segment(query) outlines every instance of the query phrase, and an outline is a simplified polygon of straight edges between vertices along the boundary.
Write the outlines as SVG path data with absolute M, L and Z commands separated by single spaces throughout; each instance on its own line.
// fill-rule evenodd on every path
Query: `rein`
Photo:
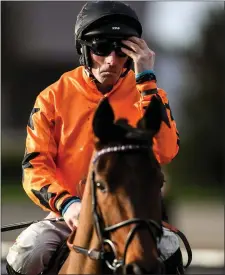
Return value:
M 106 265 L 115 273 L 119 267 L 124 267 L 128 248 L 133 239 L 134 236 L 138 229 L 145 227 L 149 232 L 152 236 L 157 245 L 157 238 L 161 239 L 162 233 L 162 226 L 153 220 L 149 219 L 145 220 L 145 219 L 134 218 L 120 222 L 118 223 L 104 228 L 102 225 L 102 219 L 99 214 L 97 210 L 98 203 L 97 205 L 96 186 L 95 173 L 96 172 L 92 171 L 91 185 L 92 191 L 92 209 L 94 224 L 101 246 L 101 250 L 92 249 L 88 249 L 72 244 L 72 242 L 74 235 L 72 234 L 68 240 L 67 244 L 70 249 L 82 254 L 94 260 L 105 260 Z M 117 259 L 117 253 L 116 248 L 113 242 L 109 239 L 104 237 L 109 233 L 126 226 L 131 224 L 135 225 L 128 234 L 125 244 L 124 254 L 122 259 Z M 106 154 L 114 152 L 118 152 L 137 151 L 149 149 L 149 146 L 145 145 L 138 145 L 131 144 L 127 145 L 116 146 L 105 148 L 97 152 L 93 160 L 94 165 L 100 157 Z M 111 252 L 106 251 L 105 246 L 107 246 L 110 248 Z M 113 261 L 109 262 L 112 256 L 114 257 Z

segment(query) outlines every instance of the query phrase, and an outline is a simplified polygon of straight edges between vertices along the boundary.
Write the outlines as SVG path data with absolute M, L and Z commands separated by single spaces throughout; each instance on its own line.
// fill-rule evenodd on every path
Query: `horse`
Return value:
M 164 266 L 160 258 L 160 253 L 156 245 L 162 235 L 161 212 L 161 189 L 164 179 L 160 166 L 153 151 L 153 141 L 160 128 L 162 120 L 161 104 L 160 99 L 154 96 L 145 111 L 144 115 L 137 123 L 136 127 L 132 127 L 125 118 L 115 121 L 115 115 L 107 97 L 100 103 L 94 115 L 92 124 L 94 136 L 94 153 L 90 163 L 88 175 L 83 195 L 78 228 L 72 232 L 67 241 L 70 251 L 68 256 L 58 273 L 61 274 L 112 274 L 116 273 L 125 274 L 164 274 Z

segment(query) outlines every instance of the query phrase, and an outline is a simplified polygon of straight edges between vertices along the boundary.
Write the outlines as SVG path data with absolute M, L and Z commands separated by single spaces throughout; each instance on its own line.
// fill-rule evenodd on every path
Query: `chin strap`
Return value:
M 86 73 L 87 73 L 88 77 L 92 79 L 92 81 L 96 83 L 97 85 L 97 83 L 100 84 L 100 83 L 95 77 L 91 71 L 91 68 L 86 65 L 84 65 Z

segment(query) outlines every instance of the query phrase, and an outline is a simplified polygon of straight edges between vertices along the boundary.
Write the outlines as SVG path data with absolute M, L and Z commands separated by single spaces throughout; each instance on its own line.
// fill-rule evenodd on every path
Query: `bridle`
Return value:
M 94 224 L 101 246 L 100 250 L 92 249 L 89 250 L 85 248 L 79 246 L 73 245 L 70 242 L 70 247 L 77 252 L 87 256 L 92 259 L 97 260 L 104 260 L 109 269 L 115 273 L 118 269 L 125 266 L 126 257 L 128 248 L 134 236 L 138 229 L 146 228 L 152 236 L 157 248 L 157 241 L 161 238 L 162 234 L 162 227 L 155 221 L 151 219 L 144 219 L 134 218 L 120 222 L 116 224 L 110 226 L 104 227 L 102 219 L 98 212 L 97 206 L 98 208 L 96 192 L 97 184 L 95 177 L 95 173 L 93 169 L 92 174 L 91 182 L 92 194 L 92 209 Z M 109 233 L 121 228 L 130 224 L 134 224 L 135 226 L 131 228 L 126 239 L 124 253 L 122 259 L 118 259 L 117 254 L 116 248 L 114 244 L 107 236 L 109 236 Z M 97 152 L 93 160 L 94 165 L 100 157 L 108 153 L 116 152 L 139 151 L 149 149 L 149 146 L 145 145 L 138 145 L 131 144 L 127 145 L 123 145 L 105 148 Z M 110 252 L 106 251 L 106 246 L 110 247 Z M 159 262 L 161 260 L 158 258 Z

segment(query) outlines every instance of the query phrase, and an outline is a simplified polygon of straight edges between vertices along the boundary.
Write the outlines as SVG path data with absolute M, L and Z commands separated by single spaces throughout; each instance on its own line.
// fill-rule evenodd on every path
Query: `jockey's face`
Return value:
M 127 56 L 125 57 L 121 57 L 116 54 L 113 50 L 109 55 L 106 56 L 102 56 L 96 55 L 92 52 L 91 51 L 92 65 L 92 72 L 96 79 L 101 83 L 100 88 L 107 88 L 107 86 L 110 86 L 115 85 L 123 71 L 124 66 L 128 58 Z

